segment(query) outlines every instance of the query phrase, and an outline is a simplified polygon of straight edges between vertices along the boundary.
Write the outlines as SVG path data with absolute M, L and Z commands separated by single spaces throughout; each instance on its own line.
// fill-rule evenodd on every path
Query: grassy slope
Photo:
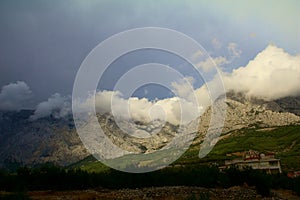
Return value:
M 92 156 L 88 156 L 82 160 L 69 166 L 69 168 L 79 168 L 86 171 L 91 172 L 104 172 L 109 170 L 109 167 L 105 166 L 105 165 L 98 161 Z
M 281 164 L 283 169 L 286 170 L 294 169 L 295 170 L 300 170 L 300 126 L 287 126 L 283 127 L 277 127 L 272 130 L 248 129 L 244 129 L 233 132 L 231 134 L 228 138 L 220 140 L 214 148 L 205 158 L 200 160 L 197 156 L 199 149 L 199 145 L 195 146 L 178 160 L 177 163 L 189 164 L 193 164 L 211 162 L 216 162 L 221 164 L 222 161 L 235 158 L 234 156 L 225 156 L 228 154 L 236 152 L 241 152 L 249 150 L 249 149 L 256 150 L 263 153 L 269 152 L 273 152 L 277 153 L 276 157 L 281 159 Z
M 194 165 L 205 164 L 215 162 L 223 165 L 224 160 L 236 158 L 233 156 L 226 156 L 227 154 L 246 151 L 250 149 L 256 150 L 263 153 L 270 152 L 275 152 L 277 153 L 276 157 L 281 159 L 281 163 L 283 170 L 287 171 L 290 170 L 300 170 L 300 126 L 287 126 L 283 127 L 277 127 L 271 130 L 249 129 L 244 129 L 232 132 L 230 136 L 225 139 L 220 140 L 214 148 L 205 158 L 201 159 L 198 158 L 198 152 L 200 148 L 199 144 L 194 145 L 172 165 Z M 98 172 L 108 170 L 108 167 L 105 166 L 91 157 L 89 157 L 73 165 L 72 167 L 79 167 L 84 170 L 92 172 Z

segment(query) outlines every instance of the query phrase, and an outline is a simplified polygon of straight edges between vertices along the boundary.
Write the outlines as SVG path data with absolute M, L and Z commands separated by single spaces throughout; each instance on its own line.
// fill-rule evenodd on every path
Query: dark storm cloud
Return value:
M 0 33 L 0 66 L 0 87 L 14 81 L 23 80 L 29 84 L 39 100 L 44 100 L 53 93 L 58 92 L 64 95 L 71 94 L 74 78 L 81 63 L 87 54 L 99 43 L 113 34 L 132 28 L 146 26 L 160 26 L 184 30 L 192 35 L 196 36 L 198 31 L 193 24 L 195 19 L 195 13 L 188 12 L 189 8 L 188 5 L 176 2 L 172 5 L 169 1 L 162 1 L 159 5 L 153 2 L 146 5 L 144 2 L 136 1 L 127 2 L 119 1 L 73 1 L 69 0 L 61 1 L 56 0 L 50 1 L 46 1 L 30 0 L 26 1 L 8 0 L 2 0 L 0 8 L 0 22 L 1 26 Z M 208 27 L 209 21 L 200 21 L 196 24 L 202 27 Z
M 253 6 L 247 6 L 246 18 L 242 9 L 246 5 L 219 3 L 221 1 L 172 1 L 166 0 L 158 1 L 142 1 L 138 0 L 128 1 L 100 0 L 90 0 L 86 1 L 78 0 L 53 0 L 49 1 L 33 0 L 1 0 L 0 5 L 0 87 L 19 80 L 23 80 L 29 85 L 35 94 L 36 102 L 47 99 L 52 94 L 57 92 L 65 96 L 71 94 L 74 79 L 81 62 L 96 45 L 113 34 L 133 28 L 147 26 L 157 26 L 175 29 L 191 36 L 216 57 L 228 53 L 226 47 L 231 42 L 237 43 L 242 50 L 243 55 L 228 66 L 229 70 L 244 65 L 260 51 L 272 40 L 281 47 L 285 45 L 276 42 L 279 37 L 281 42 L 289 40 L 288 44 L 297 44 L 295 38 L 283 36 L 283 31 L 278 31 L 281 25 L 276 29 L 272 26 L 268 26 L 271 21 L 273 25 L 279 20 L 273 20 L 273 15 L 282 20 L 284 25 L 287 14 L 274 13 L 270 6 L 259 3 L 248 4 Z M 259 15 L 252 22 L 251 11 L 258 10 L 262 13 L 267 12 L 267 20 L 257 19 Z M 214 49 L 211 41 L 216 38 L 219 40 L 224 48 Z M 288 51 L 295 48 L 284 48 Z M 295 32 L 293 28 L 288 32 Z M 293 23 L 289 21 L 292 28 Z M 284 8 L 285 3 L 280 7 Z
M 87 32 L 95 32 L 88 29 L 87 25 L 80 21 L 80 16 L 76 16 L 76 13 L 72 13 L 66 4 L 53 1 L 26 1 L 26 4 L 18 1 L 9 1 L 7 4 L 0 7 L 1 11 L 0 23 L 5 26 L 0 31 L 1 72 L 1 85 L 6 84 L 11 81 L 24 80 L 31 85 L 31 87 L 36 93 L 38 97 L 45 97 L 56 91 L 70 94 L 74 76 L 81 62 L 89 51 L 95 44 L 97 39 L 101 40 L 101 34 L 95 39 Z M 6 3 L 2 1 L 1 4 Z

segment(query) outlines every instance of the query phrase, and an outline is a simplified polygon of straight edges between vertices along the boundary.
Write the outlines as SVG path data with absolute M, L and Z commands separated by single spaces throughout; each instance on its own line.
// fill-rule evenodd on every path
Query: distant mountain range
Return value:
M 28 118 L 33 114 L 34 110 L 23 110 L 16 112 L 0 111 L 0 167 L 4 167 L 8 168 L 14 165 L 28 165 L 32 166 L 48 162 L 54 163 L 64 166 L 69 165 L 83 159 L 89 155 L 79 138 L 76 131 L 72 117 L 62 118 L 58 119 L 53 116 L 32 121 Z M 227 114 L 223 130 L 223 133 L 244 128 L 259 127 L 272 127 L 283 126 L 293 124 L 300 124 L 300 97 L 289 97 L 273 101 L 267 101 L 255 98 L 247 98 L 242 94 L 228 93 L 226 101 L 227 109 Z M 141 122 L 135 122 L 136 126 L 150 138 L 136 138 L 133 136 L 124 135 L 115 122 L 111 115 L 98 114 L 98 120 L 102 128 L 115 144 L 128 151 L 139 153 L 149 153 L 165 146 L 173 138 L 178 127 L 167 122 L 159 133 L 153 134 L 160 125 L 158 121 L 150 124 L 145 124 Z M 198 133 L 198 140 L 202 139 L 209 124 L 210 118 L 210 108 L 199 118 L 201 120 Z M 132 125 L 128 122 L 124 122 L 129 127 Z

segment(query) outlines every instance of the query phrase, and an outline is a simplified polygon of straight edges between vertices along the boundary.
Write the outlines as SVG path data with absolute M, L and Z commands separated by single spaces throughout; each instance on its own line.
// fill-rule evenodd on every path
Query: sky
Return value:
M 49 1 L 33 0 L 0 0 L 0 70 L 0 109 L 16 110 L 28 107 L 39 108 L 38 115 L 42 116 L 54 107 L 66 106 L 65 100 L 70 98 L 76 74 L 81 64 L 90 51 L 101 42 L 113 35 L 133 28 L 148 27 L 159 27 L 172 29 L 182 32 L 197 41 L 209 54 L 222 71 L 226 88 L 245 91 L 250 94 L 256 94 L 268 99 L 279 98 L 288 95 L 296 95 L 300 91 L 295 87 L 299 82 L 299 63 L 300 43 L 300 2 L 296 0 L 261 1 L 257 0 L 247 1 L 221 0 L 202 1 L 160 0 L 162 1 L 140 0 L 119 1 L 113 0 L 53 0 Z M 157 51 L 148 50 L 130 54 L 115 61 L 108 71 L 106 77 L 100 81 L 99 89 L 110 90 L 121 75 L 135 65 L 151 62 L 156 62 L 172 66 L 178 69 L 188 77 L 193 76 L 193 70 L 181 60 L 171 55 Z M 167 93 L 165 89 L 154 86 L 142 89 L 134 94 L 141 99 L 145 95 L 149 100 L 172 98 L 172 94 Z M 265 92 L 278 85 L 285 84 L 278 75 L 286 76 L 282 79 L 290 81 L 288 92 L 281 92 L 287 88 L 276 90 L 271 94 Z M 282 64 L 274 55 L 280 58 L 286 59 L 286 69 L 279 68 Z M 262 89 L 262 85 L 248 88 L 254 81 L 269 86 Z M 271 72 L 265 76 L 255 77 L 258 72 Z M 201 87 L 201 83 L 195 82 L 194 86 L 196 90 Z M 272 60 L 263 64 L 264 68 L 256 67 L 268 59 Z M 70 109 L 65 109 L 59 114 L 64 115 L 65 111 Z M 273 74 L 269 81 L 265 82 L 270 75 Z M 269 63 L 279 63 L 280 66 Z M 245 80 L 241 85 L 240 79 Z

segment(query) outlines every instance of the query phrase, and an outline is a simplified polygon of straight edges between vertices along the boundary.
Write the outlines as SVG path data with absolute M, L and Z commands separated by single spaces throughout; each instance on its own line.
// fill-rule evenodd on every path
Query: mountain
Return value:
M 158 120 L 152 122 L 148 124 L 140 121 L 136 122 L 132 122 L 125 120 L 119 121 L 120 125 L 126 130 L 121 130 L 118 125 L 114 120 L 113 116 L 107 114 L 103 115 L 97 114 L 98 121 L 106 135 L 110 138 L 113 143 L 121 148 L 134 153 L 150 153 L 165 146 L 175 135 L 178 128 L 179 127 L 167 122 L 165 124 Z M 129 135 L 123 132 L 125 131 L 132 134 Z
M 31 110 L 22 110 L 18 112 L 8 112 L 0 111 L 0 167 L 5 167 L 14 164 L 36 165 L 42 163 L 50 162 L 62 165 L 67 165 L 84 158 L 88 154 L 77 135 L 72 118 L 57 119 L 52 116 L 32 121 L 28 118 L 35 112 Z
M 0 167 L 7 167 L 13 163 L 19 163 L 33 166 L 43 163 L 50 162 L 65 166 L 79 161 L 85 158 L 89 155 L 78 136 L 71 116 L 59 119 L 54 116 L 38 119 L 33 121 L 29 119 L 34 111 L 30 110 L 22 110 L 18 112 L 0 112 Z M 300 106 L 300 97 L 293 97 L 270 101 L 254 98 L 248 98 L 242 94 L 228 93 L 226 101 L 226 117 L 221 138 L 228 133 L 236 130 L 256 128 L 263 128 L 285 126 L 295 124 L 300 124 L 300 118 L 299 114 Z M 102 128 L 113 143 L 125 150 L 135 153 L 150 153 L 165 146 L 173 139 L 179 127 L 168 123 L 163 124 L 159 121 L 155 121 L 148 124 L 141 122 L 133 122 L 121 121 L 122 126 L 130 130 L 136 130 L 135 134 L 142 135 L 142 138 L 135 137 L 138 135 L 129 135 L 122 133 L 112 115 L 106 114 L 97 114 L 98 120 Z M 201 143 L 204 136 L 209 125 L 211 109 L 209 108 L 200 118 L 200 124 L 196 139 L 194 143 Z M 193 132 L 189 131 L 190 135 Z

